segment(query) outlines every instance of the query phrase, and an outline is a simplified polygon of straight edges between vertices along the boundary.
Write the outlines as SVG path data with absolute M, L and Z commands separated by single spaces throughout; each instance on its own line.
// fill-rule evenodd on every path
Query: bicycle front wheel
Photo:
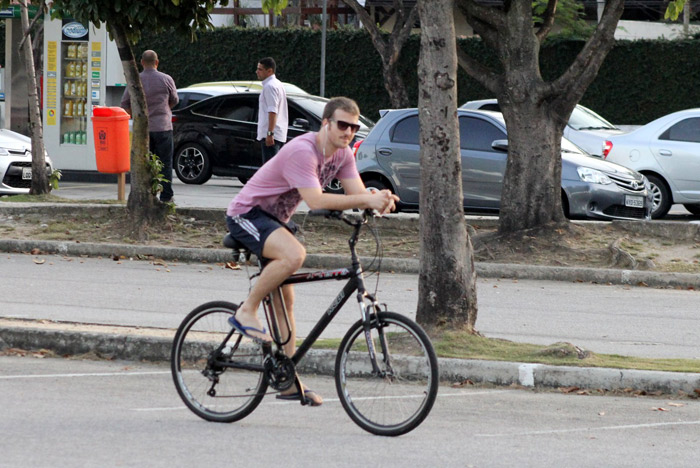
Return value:
M 342 340 L 336 361 L 335 376 L 336 386 L 340 401 L 352 420 L 362 428 L 376 435 L 395 436 L 404 434 L 416 428 L 428 415 L 436 398 L 439 380 L 437 359 L 432 344 L 423 329 L 410 319 L 392 312 L 382 312 L 372 315 L 370 323 L 371 341 L 375 354 L 374 364 L 369 352 L 368 343 L 361 320 L 355 323 Z
M 264 396 L 268 384 L 262 373 L 263 352 L 262 346 L 243 337 L 237 332 L 231 333 L 232 328 L 228 321 L 237 309 L 236 305 L 226 302 L 210 302 L 197 307 L 182 322 L 174 339 L 171 356 L 171 367 L 173 379 L 178 393 L 189 409 L 205 420 L 217 422 L 232 422 L 243 418 L 252 412 L 259 404 Z

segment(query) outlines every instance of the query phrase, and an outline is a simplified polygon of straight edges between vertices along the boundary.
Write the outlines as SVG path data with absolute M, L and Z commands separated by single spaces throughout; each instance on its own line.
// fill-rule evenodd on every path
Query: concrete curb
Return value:
M 576 267 L 558 267 L 512 264 L 503 264 L 476 262 L 475 266 L 478 276 L 485 278 L 505 278 L 578 282 L 656 287 L 662 288 L 667 287 L 700 290 L 700 275 L 687 273 L 663 273 L 648 271 L 603 269 Z M 0 251 L 9 252 L 30 252 L 36 248 L 43 254 L 55 254 L 71 256 L 110 257 L 121 257 L 141 259 L 154 258 L 191 263 L 223 263 L 233 261 L 231 251 L 224 249 L 189 248 L 102 243 L 81 243 L 61 241 L 21 240 L 0 239 Z M 343 256 L 320 254 L 309 254 L 306 259 L 304 267 L 318 269 L 348 267 L 348 260 Z M 382 271 L 415 274 L 419 273 L 419 263 L 418 259 L 384 258 L 382 262 Z M 373 259 L 365 257 L 361 259 L 364 265 L 369 265 Z
M 475 267 L 479 276 L 485 278 L 504 278 L 630 285 L 666 288 L 700 289 L 700 275 L 687 273 L 663 273 L 650 271 L 573 267 L 560 267 L 476 262 Z M 36 248 L 43 253 L 76 256 L 145 258 L 154 257 L 169 261 L 221 263 L 232 261 L 231 251 L 223 249 L 209 249 L 117 244 L 100 244 L 57 241 L 21 240 L 0 240 L 0 251 L 11 252 L 30 252 Z M 77 211 L 105 214 L 116 213 L 125 209 L 124 204 L 110 204 L 0 203 L 0 213 L 7 215 L 42 214 L 49 208 L 52 214 L 71 214 Z M 658 236 L 700 239 L 700 222 L 680 223 L 644 223 L 644 229 L 650 229 Z M 417 259 L 385 258 L 381 261 L 383 271 L 415 274 L 419 272 L 419 263 Z M 347 266 L 347 259 L 340 255 L 308 255 L 304 266 L 308 268 L 339 268 Z M 177 207 L 177 212 L 181 215 L 203 220 L 223 221 L 223 210 L 217 209 Z M 392 215 L 377 220 L 381 225 L 390 228 L 398 224 L 404 226 L 408 224 L 418 229 L 418 216 L 408 217 L 398 215 Z M 496 217 L 480 216 L 467 216 L 468 223 L 478 228 L 494 227 L 498 221 Z M 338 224 L 334 221 L 308 217 L 301 212 L 292 217 L 299 224 Z M 624 221 L 612 221 L 635 233 L 641 227 L 639 222 Z M 362 258 L 363 265 L 369 265 L 371 258 Z
M 519 385 L 527 387 L 545 387 L 549 388 L 570 387 L 611 390 L 628 389 L 650 393 L 655 392 L 674 394 L 681 392 L 691 393 L 700 388 L 700 374 L 620 369 L 559 366 L 509 362 L 439 358 L 440 379 L 444 382 L 460 383 L 468 380 L 499 385 Z M 103 358 L 133 361 L 169 362 L 174 330 L 158 330 L 158 336 L 148 336 L 147 329 L 140 335 L 47 329 L 36 327 L 9 326 L 0 330 L 0 350 L 11 348 L 34 350 L 48 349 L 59 355 L 70 355 L 93 354 Z M 299 365 L 300 372 L 333 376 L 337 350 L 312 350 Z

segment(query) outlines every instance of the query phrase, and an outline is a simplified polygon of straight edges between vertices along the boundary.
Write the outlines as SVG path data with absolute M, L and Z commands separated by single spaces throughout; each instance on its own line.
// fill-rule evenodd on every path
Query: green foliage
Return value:
M 62 176 L 62 172 L 58 169 L 54 169 L 49 176 L 49 184 L 53 190 L 55 190 L 59 188 L 59 180 L 60 180 Z
M 164 176 L 162 172 L 163 170 L 163 164 L 159 157 L 149 151 L 146 162 L 148 169 L 148 171 L 151 177 L 151 192 L 154 196 L 163 191 L 162 183 L 168 181 Z
M 555 30 L 552 35 L 569 38 L 587 38 L 591 36 L 595 28 L 594 26 L 589 24 L 583 19 L 584 13 L 584 9 L 583 5 L 575 0 L 559 0 L 557 6 L 555 17 Z M 542 16 L 546 10 L 548 4 L 548 0 L 534 0 L 532 5 L 533 7 L 533 14 L 536 24 L 542 22 Z
M 288 0 L 262 0 L 262 9 L 264 13 L 268 14 L 272 8 L 274 15 L 279 16 L 284 8 L 286 8 L 288 4 Z
M 664 15 L 664 19 L 677 20 L 680 14 L 683 10 L 685 3 L 690 0 L 671 0 Z
M 228 0 L 54 0 L 52 8 L 53 17 L 70 16 L 82 22 L 95 24 L 106 23 L 123 27 L 132 43 L 138 41 L 143 31 L 157 33 L 166 30 L 171 30 L 180 36 L 191 37 L 192 30 L 200 28 L 204 29 L 212 27 L 209 14 L 212 8 L 218 4 L 222 6 L 228 5 Z
M 321 32 L 306 29 L 220 28 L 199 33 L 197 42 L 172 34 L 146 35 L 135 47 L 135 53 L 151 48 L 158 52 L 160 60 L 159 69 L 173 76 L 179 88 L 206 81 L 241 80 L 256 79 L 254 71 L 258 58 L 274 56 L 278 67 L 277 75 L 282 81 L 291 82 L 313 94 L 319 94 Z M 597 78 L 588 89 L 581 102 L 614 123 L 623 124 L 643 124 L 668 113 L 683 109 L 700 106 L 700 87 L 691 85 L 700 81 L 700 38 L 675 41 L 619 41 L 605 60 Z M 377 120 L 379 110 L 392 107 L 383 83 L 381 61 L 365 30 L 334 30 L 327 33 L 326 96 L 346 95 L 356 100 L 365 116 Z M 558 38 L 545 42 L 540 55 L 543 78 L 549 80 L 555 79 L 569 66 L 584 45 L 584 41 Z M 416 70 L 420 46 L 420 36 L 412 35 L 402 50 L 399 72 L 404 80 L 412 107 L 417 105 L 418 89 Z M 494 97 L 461 69 L 458 73 L 458 103 Z M 498 70 L 500 65 L 493 52 L 487 50 L 478 38 L 459 39 L 458 45 L 479 61 Z

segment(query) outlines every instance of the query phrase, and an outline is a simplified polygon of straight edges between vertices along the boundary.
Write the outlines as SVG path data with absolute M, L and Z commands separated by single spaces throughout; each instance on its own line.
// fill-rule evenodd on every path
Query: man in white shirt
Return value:
M 276 64 L 273 58 L 265 57 L 258 62 L 256 72 L 258 79 L 262 81 L 263 87 L 259 99 L 257 138 L 262 142 L 262 165 L 275 155 L 286 141 L 288 125 L 288 111 L 286 93 L 281 82 L 275 77 Z

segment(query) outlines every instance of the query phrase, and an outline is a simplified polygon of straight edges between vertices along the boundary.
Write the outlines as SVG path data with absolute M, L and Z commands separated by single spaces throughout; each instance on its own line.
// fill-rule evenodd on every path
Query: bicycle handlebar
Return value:
M 350 216 L 339 210 L 316 209 L 308 211 L 308 215 L 313 216 L 323 216 L 326 218 L 334 218 L 345 222 L 350 225 L 356 226 L 356 225 L 365 223 L 370 218 L 375 216 L 373 209 L 364 209 L 361 218 Z

